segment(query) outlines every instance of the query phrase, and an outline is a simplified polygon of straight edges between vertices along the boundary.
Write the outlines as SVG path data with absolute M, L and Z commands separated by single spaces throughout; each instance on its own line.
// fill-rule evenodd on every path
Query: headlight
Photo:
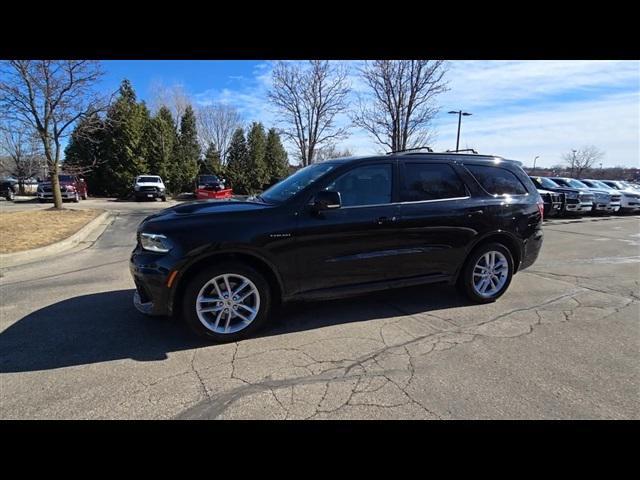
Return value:
M 172 248 L 172 244 L 165 235 L 159 234 L 141 233 L 140 238 L 141 245 L 143 249 L 154 252 L 163 253 L 169 252 Z
M 159 191 L 162 192 L 165 190 L 165 187 L 159 187 Z
M 573 199 L 577 199 L 578 197 L 578 193 L 576 192 L 567 192 L 566 194 L 567 198 Z

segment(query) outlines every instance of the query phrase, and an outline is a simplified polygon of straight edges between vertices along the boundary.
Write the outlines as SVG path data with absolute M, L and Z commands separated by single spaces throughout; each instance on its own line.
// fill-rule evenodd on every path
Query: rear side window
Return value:
M 473 175 L 484 189 L 489 193 L 493 195 L 520 195 L 528 193 L 525 187 L 515 174 L 503 168 L 480 165 L 464 165 Z
M 404 179 L 400 194 L 401 200 L 405 202 L 432 200 L 464 197 L 468 195 L 464 184 L 452 167 L 446 164 L 418 163 L 405 163 L 404 168 Z

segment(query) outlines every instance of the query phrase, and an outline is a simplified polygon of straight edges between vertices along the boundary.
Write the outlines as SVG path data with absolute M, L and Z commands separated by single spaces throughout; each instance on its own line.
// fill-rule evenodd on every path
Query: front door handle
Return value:
M 397 221 L 397 217 L 395 216 L 391 216 L 393 217 L 379 217 L 377 220 L 377 224 L 380 225 L 392 223 L 394 223 Z

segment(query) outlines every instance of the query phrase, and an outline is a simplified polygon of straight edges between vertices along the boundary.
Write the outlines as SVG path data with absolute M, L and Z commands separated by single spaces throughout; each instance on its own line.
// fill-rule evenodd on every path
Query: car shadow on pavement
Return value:
M 76 297 L 42 308 L 17 321 L 0 334 L 0 373 L 26 372 L 92 364 L 123 359 L 142 361 L 166 360 L 168 353 L 213 345 L 194 335 L 183 322 L 162 318 L 145 316 L 136 311 L 132 304 L 133 290 L 120 290 Z M 255 336 L 267 337 L 343 324 L 412 314 L 466 305 L 465 301 L 451 287 L 431 286 L 427 289 L 415 287 L 383 292 L 347 299 L 298 303 L 286 306 L 274 315 L 274 321 Z

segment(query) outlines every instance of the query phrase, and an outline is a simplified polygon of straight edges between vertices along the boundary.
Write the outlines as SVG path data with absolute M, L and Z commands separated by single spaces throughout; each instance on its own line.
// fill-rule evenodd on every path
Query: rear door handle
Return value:
M 379 217 L 377 220 L 377 224 L 380 225 L 392 223 L 394 223 L 397 221 L 397 217 L 395 216 L 390 217 L 382 216 L 384 217 Z
M 474 210 L 467 213 L 467 217 L 471 218 L 473 216 L 479 215 L 483 215 L 484 211 L 482 210 Z

